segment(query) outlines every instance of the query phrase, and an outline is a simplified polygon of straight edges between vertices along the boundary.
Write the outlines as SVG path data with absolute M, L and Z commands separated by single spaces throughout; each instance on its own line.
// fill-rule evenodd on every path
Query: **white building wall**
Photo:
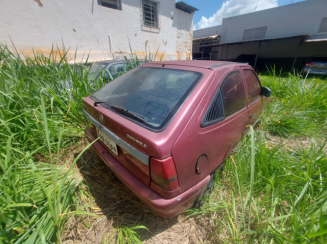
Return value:
M 176 52 L 177 58 L 178 60 L 191 59 L 192 53 L 193 28 L 193 14 L 190 14 L 185 12 L 178 9 L 175 9 L 175 15 L 173 23 L 173 26 L 175 26 L 177 35 L 176 38 Z
M 263 27 L 267 27 L 265 39 L 309 34 L 314 35 L 321 35 L 317 33 L 322 20 L 322 19 L 327 17 L 327 0 L 308 0 L 306 1 L 287 5 L 279 7 L 246 14 L 223 19 L 222 25 L 212 27 L 203 29 L 195 30 L 193 34 L 195 38 L 205 37 L 211 35 L 220 34 L 220 43 L 226 43 L 242 41 L 244 32 L 244 30 L 249 29 Z
M 11 39 L 18 51 L 32 56 L 32 48 L 35 52 L 44 53 L 49 53 L 53 45 L 62 49 L 62 41 L 66 49 L 70 49 L 69 53 L 72 58 L 77 47 L 77 60 L 90 54 L 89 60 L 97 60 L 110 59 L 117 56 L 130 53 L 129 40 L 133 51 L 140 58 L 144 58 L 146 50 L 155 53 L 160 45 L 157 59 L 164 55 L 163 59 L 188 59 L 192 52 L 192 27 L 193 15 L 179 10 L 175 8 L 175 0 L 160 0 L 159 15 L 160 29 L 151 29 L 141 26 L 142 15 L 141 6 L 141 0 L 122 0 L 122 10 L 116 10 L 98 5 L 97 0 L 39 0 L 31 1 L 12 0 L 1 2 L 0 13 L 0 43 L 12 46 Z M 109 44 L 108 35 L 110 35 L 111 43 L 111 49 Z M 181 45 L 182 42 L 190 45 Z
M 233 17 L 223 19 L 222 29 L 223 28 L 221 43 L 226 43 L 240 41 L 243 39 L 244 30 L 249 29 L 268 26 L 267 28 L 265 39 L 292 36 L 296 35 L 313 34 L 313 35 L 317 34 L 322 19 L 327 17 L 327 0 L 309 0 L 307 1 L 301 2 L 270 9 Z
M 222 26 L 220 25 L 216 26 L 215 26 L 207 28 L 196 30 L 193 32 L 193 38 L 200 38 L 210 36 L 221 34 Z

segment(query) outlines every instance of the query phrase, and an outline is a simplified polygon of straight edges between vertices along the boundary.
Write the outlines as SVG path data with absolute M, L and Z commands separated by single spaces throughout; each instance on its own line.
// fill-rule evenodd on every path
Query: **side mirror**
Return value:
M 261 95 L 266 97 L 270 97 L 271 95 L 271 89 L 267 87 L 261 87 Z

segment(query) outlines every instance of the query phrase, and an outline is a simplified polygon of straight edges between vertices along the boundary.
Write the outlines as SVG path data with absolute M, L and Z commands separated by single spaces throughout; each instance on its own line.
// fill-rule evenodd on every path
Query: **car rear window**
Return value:
M 136 116 L 142 120 L 135 120 L 135 116 L 131 116 L 126 113 L 121 113 L 125 117 L 137 123 L 154 130 L 160 130 L 166 125 L 175 114 L 190 92 L 202 76 L 200 73 L 190 71 L 162 68 L 140 67 L 134 69 L 119 77 L 91 95 L 91 99 L 98 102 L 105 102 L 101 104 L 115 112 L 120 113 L 114 107 L 119 107 L 121 112 L 122 109 Z

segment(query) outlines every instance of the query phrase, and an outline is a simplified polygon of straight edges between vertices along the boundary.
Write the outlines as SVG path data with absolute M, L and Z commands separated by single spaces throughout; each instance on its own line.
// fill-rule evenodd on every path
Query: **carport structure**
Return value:
M 319 38 L 321 39 L 312 38 L 310 34 L 305 35 L 299 35 L 266 39 L 244 41 L 225 43 L 215 43 L 206 45 L 202 45 L 203 56 L 213 57 L 212 52 L 218 53 L 218 57 L 217 60 L 224 60 L 244 62 L 251 64 L 254 68 L 258 68 L 258 64 L 261 66 L 280 62 L 290 67 L 290 71 L 292 72 L 296 66 L 299 56 L 301 60 L 314 56 L 318 56 L 327 51 L 327 38 Z M 317 44 L 326 46 L 325 51 L 319 48 L 312 48 L 312 46 L 317 46 Z M 318 52 L 313 51 L 315 50 L 319 50 Z
M 200 46 L 200 51 L 201 49 L 203 59 L 220 60 L 240 62 L 244 62 L 248 63 L 258 70 L 263 70 L 268 66 L 274 66 L 282 68 L 286 71 L 294 72 L 294 68 L 298 70 L 302 69 L 307 61 L 312 57 L 327 57 L 327 35 L 312 36 L 309 34 L 304 35 L 299 35 L 266 39 L 223 43 L 214 43 Z

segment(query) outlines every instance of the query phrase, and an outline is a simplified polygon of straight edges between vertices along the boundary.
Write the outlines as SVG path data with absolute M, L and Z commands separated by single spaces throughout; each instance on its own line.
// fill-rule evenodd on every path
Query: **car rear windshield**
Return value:
M 91 99 L 98 102 L 102 102 L 103 106 L 108 108 L 115 112 L 119 113 L 131 120 L 144 126 L 154 130 L 161 130 L 174 115 L 198 81 L 202 75 L 196 72 L 162 68 L 142 67 L 138 67 L 119 77 L 91 95 Z

